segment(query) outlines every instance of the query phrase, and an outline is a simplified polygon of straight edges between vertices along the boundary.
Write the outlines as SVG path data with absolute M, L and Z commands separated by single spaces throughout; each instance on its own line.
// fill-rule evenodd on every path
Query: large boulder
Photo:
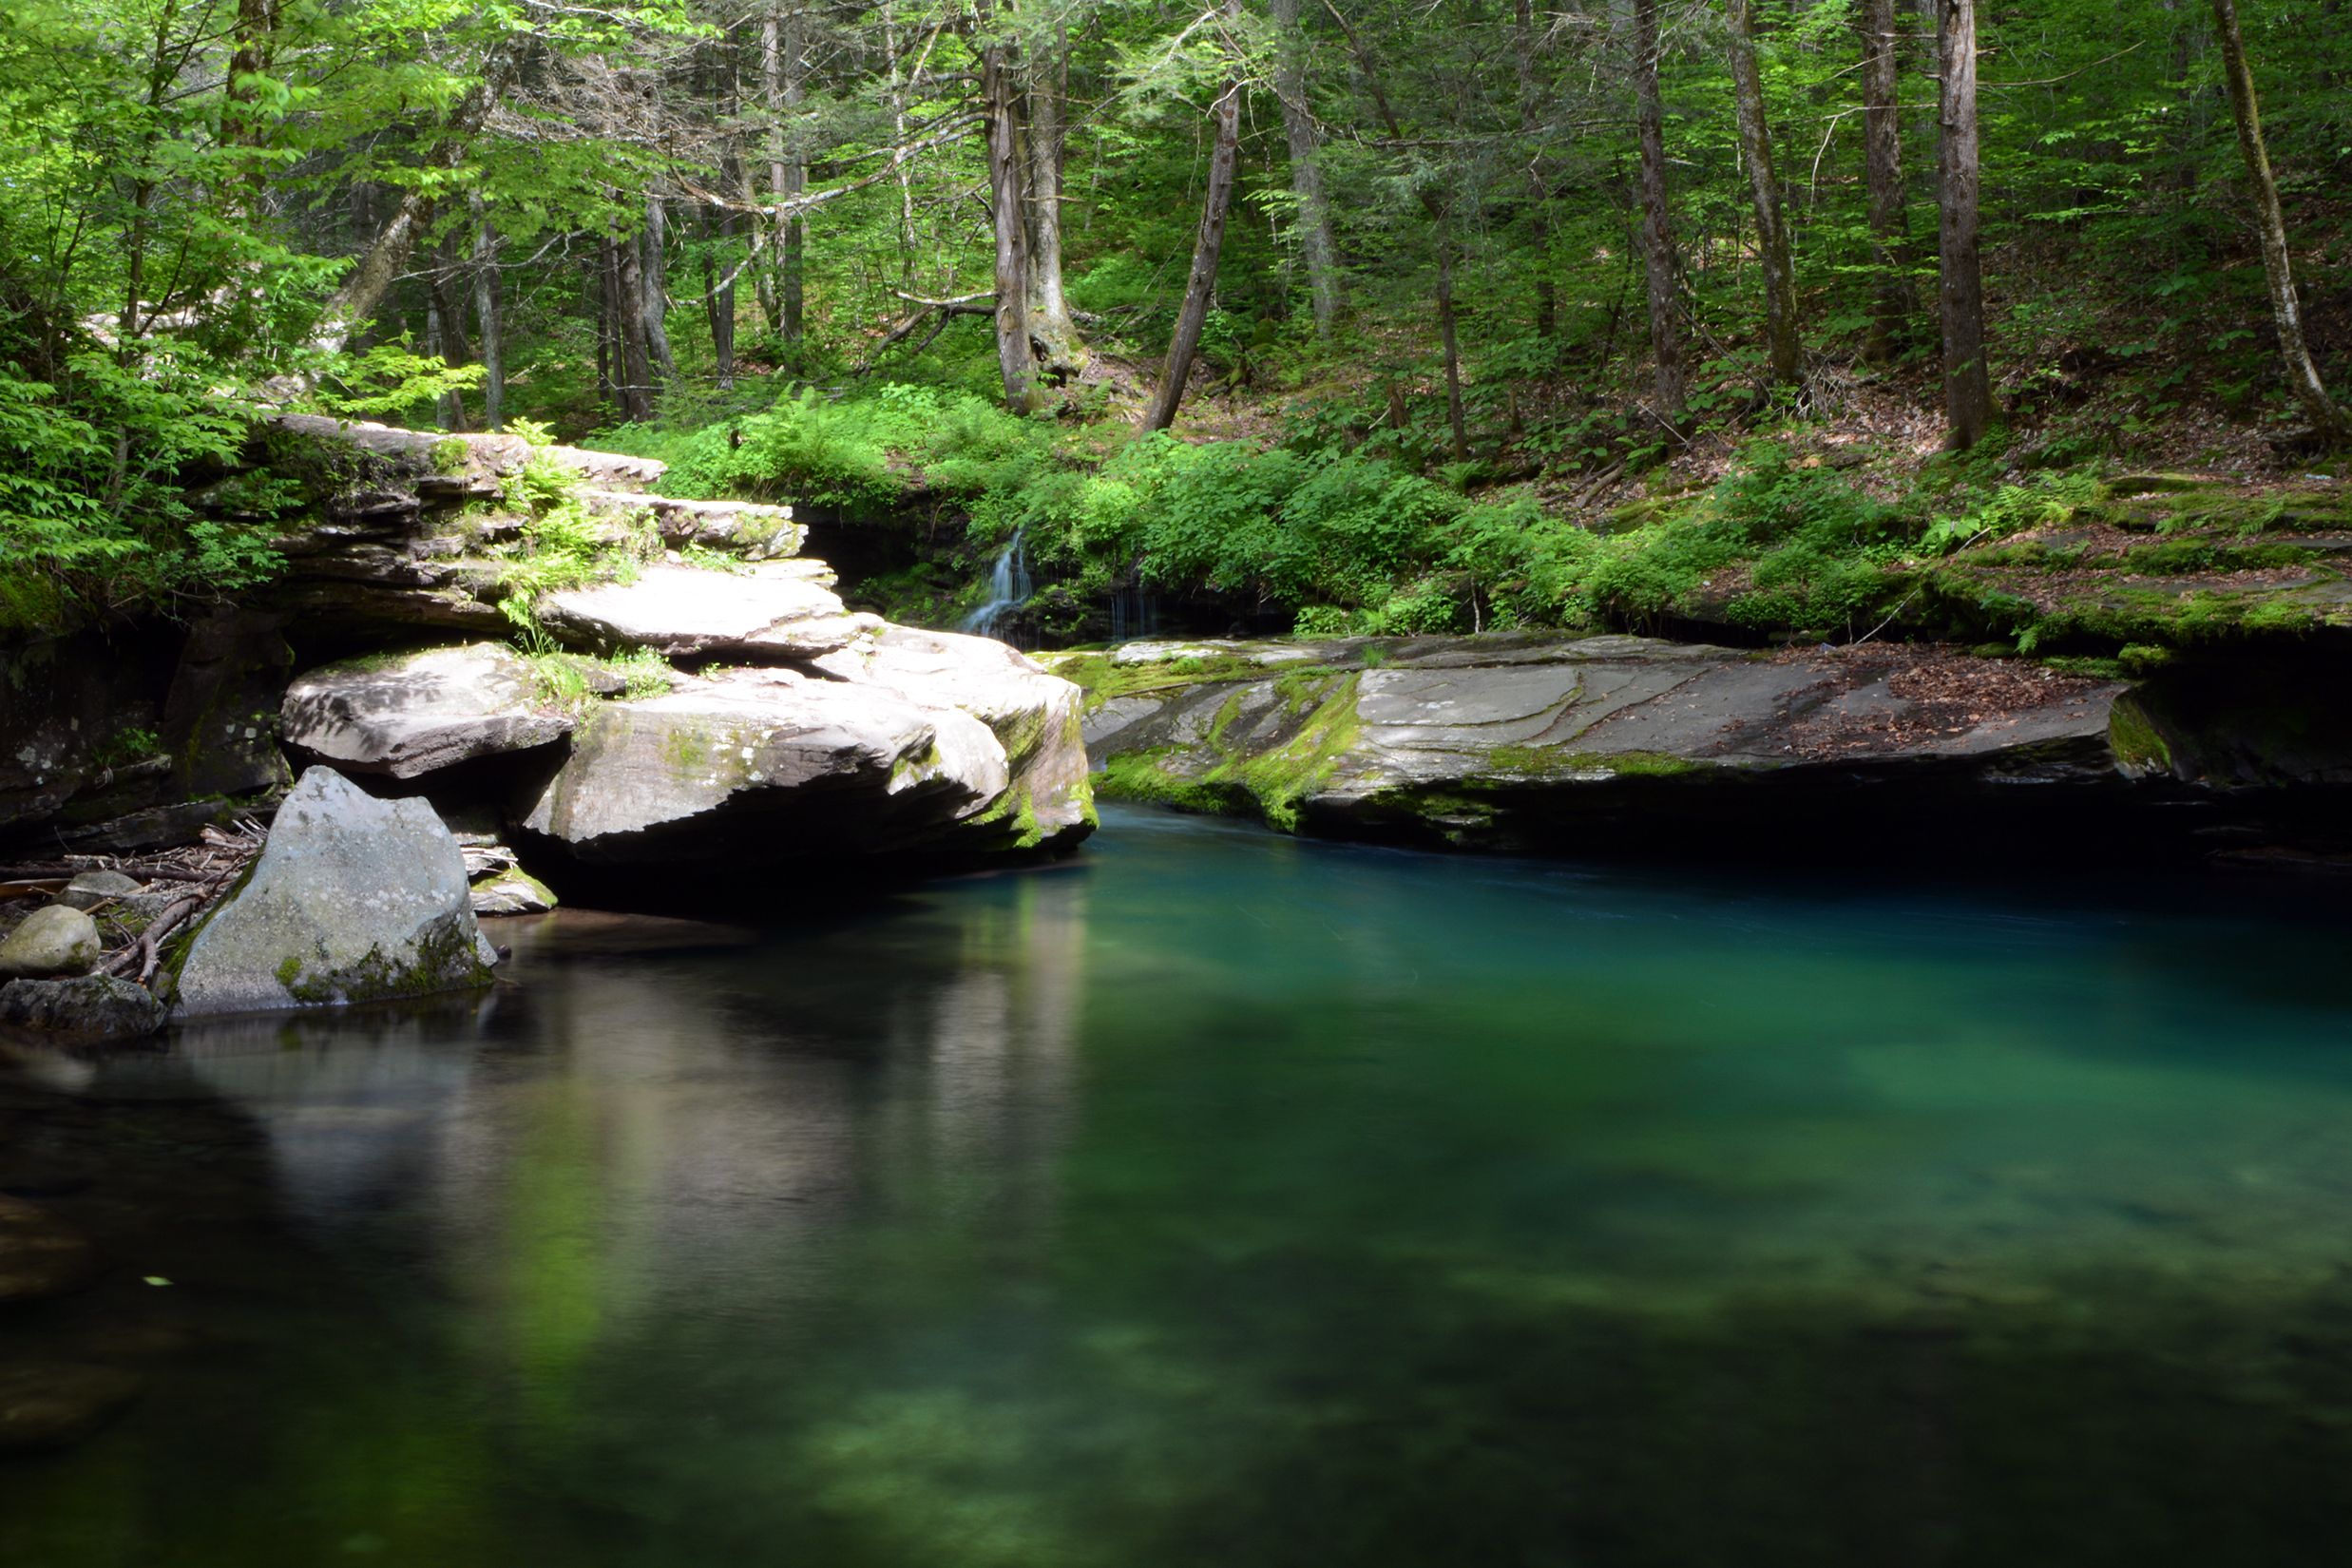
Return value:
M 163 1006 L 144 986 L 112 976 L 86 975 L 61 980 L 16 979 L 0 985 L 0 1025 L 85 1040 L 128 1039 L 154 1033 L 166 1022 Z
M 411 778 L 475 758 L 544 745 L 564 738 L 573 727 L 569 717 L 545 703 L 528 663 L 511 649 L 493 643 L 474 644 L 354 660 L 312 671 L 294 681 L 281 707 L 280 725 L 288 746 L 351 772 Z
M 1760 653 L 1630 637 L 1500 636 L 1210 644 L 1065 658 L 1056 665 L 1090 684 L 1087 742 L 1107 764 L 1109 794 L 1260 815 L 1283 827 L 1501 848 L 1735 850 L 1786 837 L 1798 821 L 1830 822 L 1860 845 L 1878 828 L 2044 826 L 2057 832 L 2113 825 L 2131 785 L 2111 735 L 2121 683 L 2068 678 L 2024 661 L 1971 659 L 1946 650 L 1881 646 Z
M 98 928 L 88 914 L 67 904 L 54 904 L 34 911 L 0 943 L 0 980 L 81 975 L 95 967 L 104 952 Z
M 895 849 L 936 838 L 1001 797 L 1009 780 L 1003 749 L 985 722 L 954 710 L 926 710 L 889 692 L 778 670 L 739 670 L 684 683 L 662 698 L 598 706 L 576 733 L 571 755 L 525 813 L 521 829 L 571 859 L 608 866 L 757 863 Z
M 184 947 L 172 979 L 172 1013 L 177 1019 L 413 996 L 488 984 L 495 955 L 474 922 L 463 853 L 431 807 L 421 799 L 382 800 L 370 796 L 328 768 L 306 771 L 279 809 L 266 846 L 239 887 L 201 926 Z
M 996 640 L 885 624 L 866 630 L 847 647 L 813 660 L 814 667 L 844 681 L 887 691 L 930 715 L 962 713 L 985 722 L 1003 751 L 1007 777 L 1005 790 L 983 815 L 966 826 L 963 836 L 970 838 L 991 824 L 1016 848 L 1032 848 L 1081 839 L 1095 824 L 1087 754 L 1081 735 L 1082 692 L 1075 684 L 1049 674 L 1029 658 Z
M 669 656 L 768 661 L 819 655 L 846 646 L 861 630 L 879 623 L 870 617 L 851 615 L 826 584 L 831 575 L 821 563 L 789 560 L 764 562 L 734 571 L 664 564 L 644 567 L 634 579 L 548 593 L 541 597 L 535 611 L 545 626 L 565 641 L 609 650 L 642 647 Z

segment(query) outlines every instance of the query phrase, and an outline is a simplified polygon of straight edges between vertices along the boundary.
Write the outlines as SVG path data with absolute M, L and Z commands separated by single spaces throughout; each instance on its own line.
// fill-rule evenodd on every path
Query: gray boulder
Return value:
M 431 807 L 422 799 L 378 800 L 328 768 L 305 772 L 277 813 L 267 845 L 239 888 L 196 930 L 172 979 L 171 1014 L 180 1018 L 372 1001 L 477 986 L 488 983 L 495 955 L 474 923 L 463 853 Z
M 543 883 L 518 867 L 498 871 L 472 884 L 470 890 L 471 904 L 476 916 L 508 916 L 546 912 L 557 907 L 558 897 Z
M 480 756 L 535 747 L 560 739 L 573 728 L 569 717 L 545 706 L 528 663 L 510 649 L 490 642 L 328 664 L 302 676 L 287 690 L 279 721 L 287 745 L 350 771 L 408 779 Z
M 889 693 L 780 670 L 741 670 L 690 682 L 659 698 L 599 706 L 581 725 L 569 759 L 530 807 L 521 826 L 572 858 L 596 864 L 739 864 L 899 848 L 937 836 L 1002 794 L 1007 779 L 1003 750 L 985 723 L 960 712 L 928 712 Z
M 119 871 L 101 870 L 77 873 L 53 902 L 86 912 L 111 901 L 138 894 L 143 889 L 142 884 Z
M 54 904 L 34 911 L 0 943 L 0 980 L 18 978 L 44 978 L 86 974 L 103 956 L 103 944 L 96 924 L 82 910 L 66 904 Z
M 848 613 L 841 600 L 824 584 L 831 573 L 820 562 L 770 561 L 734 572 L 667 564 L 645 567 L 634 580 L 548 593 L 535 606 L 540 620 L 552 633 L 567 641 L 608 650 L 644 646 L 667 656 L 720 658 L 758 661 L 820 655 L 843 647 L 875 620 Z
M 1087 740 L 1107 766 L 1110 794 L 1261 816 L 1278 826 L 1348 835 L 1424 837 L 1472 847 L 1593 849 L 1644 842 L 1738 844 L 1779 832 L 1801 811 L 1827 812 L 1852 823 L 1960 815 L 1974 823 L 2094 821 L 2127 781 L 2111 731 L 2121 683 L 2067 678 L 2021 660 L 1979 660 L 1933 648 L 1791 649 L 1773 655 L 1631 637 L 1501 635 L 1144 646 L 1056 660 L 1093 686 Z
M 1082 691 L 1071 682 L 1048 674 L 1035 661 L 997 640 L 884 624 L 865 630 L 850 646 L 813 660 L 814 667 L 843 681 L 889 692 L 931 716 L 968 715 L 985 724 L 1003 752 L 1007 783 L 987 807 L 962 825 L 959 836 L 969 842 L 991 831 L 1009 847 L 1024 849 L 1076 842 L 1095 825 L 1087 754 L 1081 733 Z
M 86 975 L 62 980 L 17 979 L 0 986 L 0 1025 L 91 1040 L 134 1038 L 156 1032 L 166 1021 L 163 1006 L 144 986 L 113 976 Z

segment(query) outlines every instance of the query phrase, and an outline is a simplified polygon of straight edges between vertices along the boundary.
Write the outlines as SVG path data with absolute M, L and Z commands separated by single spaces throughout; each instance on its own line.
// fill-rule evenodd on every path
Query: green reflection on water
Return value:
M 2171 1562 L 2333 1560 L 2340 1479 L 2352 1453 L 2352 1317 L 2344 1223 L 2352 1160 L 2339 927 L 1881 893 L 1850 887 L 1811 892 L 1338 850 L 1138 813 L 1118 816 L 1082 866 L 947 885 L 738 944 L 559 922 L 533 934 L 494 1008 L 194 1035 L 170 1061 L 110 1062 L 81 1086 L 81 1132 L 116 1173 L 59 1205 L 184 1286 L 164 1308 L 182 1337 L 131 1418 L 71 1454 L 0 1469 L 0 1562 L 33 1564 L 863 1564 Z M 52 1349 L 125 1306 L 113 1287 L 32 1325 Z M 170 1255 L 195 1212 L 201 1256 Z

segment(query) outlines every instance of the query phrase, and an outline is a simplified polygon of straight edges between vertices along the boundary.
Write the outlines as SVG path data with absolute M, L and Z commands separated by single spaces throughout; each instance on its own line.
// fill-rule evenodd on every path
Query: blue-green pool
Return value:
M 149 1387 L 124 1419 L 69 1452 L 0 1463 L 0 1562 L 10 1568 L 307 1568 L 351 1561 L 437 1568 L 1134 1568 L 1219 1564 L 2336 1564 L 2352 1513 L 2352 1012 L 2344 923 L 2193 884 L 2079 896 L 2036 881 L 1967 893 L 1447 858 L 1302 843 L 1216 822 L 1121 810 L 1074 863 L 870 898 L 779 885 L 780 923 L 742 932 L 581 916 L 517 929 L 513 981 L 479 1005 L 209 1029 L 155 1055 L 24 1057 L 0 1080 L 0 1175 L 105 1240 L 113 1271 L 97 1291 L 0 1319 L 0 1353 L 140 1366 Z

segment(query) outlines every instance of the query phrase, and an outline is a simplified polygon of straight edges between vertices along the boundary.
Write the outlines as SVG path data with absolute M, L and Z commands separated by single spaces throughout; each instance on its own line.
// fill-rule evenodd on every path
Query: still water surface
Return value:
M 10 1568 L 306 1568 L 347 1562 L 441 1568 L 1148 1568 L 1184 1564 L 2337 1564 L 2352 1515 L 2352 1023 L 2343 925 L 2123 901 L 1766 885 L 1307 845 L 1224 824 L 1121 811 L 1076 864 L 951 883 L 741 934 L 570 916 L 518 929 L 514 980 L 482 1004 L 192 1032 L 162 1057 L 27 1059 L 0 1100 L 18 1182 L 108 1240 L 116 1273 L 95 1293 L 0 1322 L 13 1351 L 141 1364 L 150 1387 L 127 1419 L 66 1455 L 0 1463 L 0 1562 Z

